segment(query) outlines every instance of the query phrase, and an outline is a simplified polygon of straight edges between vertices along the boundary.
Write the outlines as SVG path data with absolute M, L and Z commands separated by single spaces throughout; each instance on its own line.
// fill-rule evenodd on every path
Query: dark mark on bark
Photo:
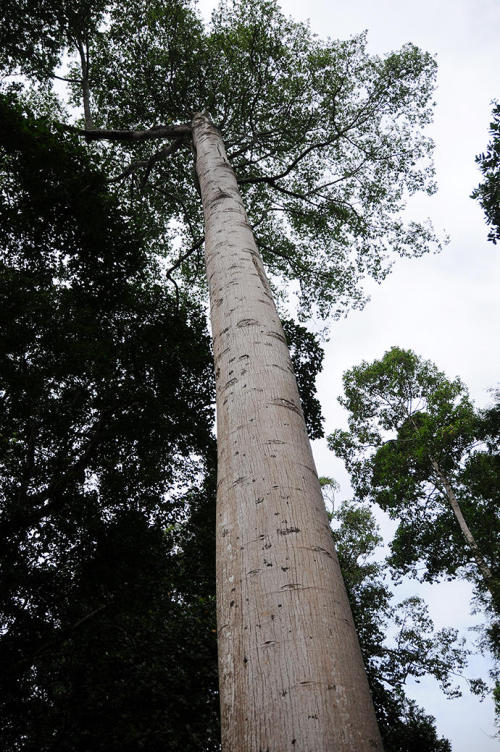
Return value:
M 277 534 L 283 536 L 291 534 L 300 532 L 300 529 L 296 527 L 289 527 L 281 529 L 277 529 Z
M 300 407 L 293 402 L 284 398 L 277 398 L 268 403 L 273 405 L 278 406 L 284 407 L 294 412 L 299 415 L 301 415 Z
M 255 268 L 258 276 L 264 288 L 264 292 L 268 297 L 272 297 L 270 289 L 269 284 L 260 266 L 258 255 L 255 251 L 251 250 L 251 258 Z
M 329 551 L 320 546 L 315 546 L 311 547 L 300 547 L 304 550 L 311 550 L 317 552 L 322 553 L 333 559 L 333 557 Z
M 284 336 L 277 332 L 267 331 L 269 332 L 265 332 L 266 336 L 273 337 L 286 344 L 286 340 Z
M 230 349 L 229 347 L 226 347 L 217 355 L 216 360 L 216 364 L 221 359 L 223 355 L 224 355 L 231 350 Z
M 240 328 L 251 326 L 257 326 L 261 324 L 256 320 L 251 318 L 246 318 L 248 319 L 243 319 L 238 322 L 237 325 Z
M 233 487 L 244 483 L 249 482 L 249 478 L 245 476 L 244 476 L 237 478 L 232 484 Z
M 316 477 L 317 477 L 317 474 L 315 468 L 313 468 L 307 465 L 300 463 L 298 463 L 299 465 L 303 467 L 311 473 Z

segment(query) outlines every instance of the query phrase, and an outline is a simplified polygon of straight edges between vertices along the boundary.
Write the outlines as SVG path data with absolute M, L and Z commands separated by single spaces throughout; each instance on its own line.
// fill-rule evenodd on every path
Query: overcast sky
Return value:
M 486 241 L 487 231 L 480 206 L 468 197 L 480 178 L 473 156 L 487 147 L 492 98 L 500 98 L 500 3 L 496 0 L 398 2 L 394 0 L 351 0 L 344 2 L 282 0 L 283 10 L 298 19 L 310 18 L 314 32 L 340 39 L 368 28 L 369 51 L 384 53 L 410 41 L 437 55 L 439 65 L 435 123 L 429 131 L 436 143 L 435 160 L 439 190 L 435 197 L 419 199 L 412 210 L 420 217 L 430 216 L 436 228 L 445 230 L 452 239 L 441 255 L 401 261 L 383 285 L 371 287 L 371 300 L 365 309 L 336 324 L 326 350 L 326 362 L 319 384 L 319 395 L 324 411 L 327 432 L 345 425 L 345 414 L 335 400 L 341 392 L 342 371 L 364 360 L 378 358 L 394 344 L 411 349 L 432 360 L 450 376 L 460 375 L 478 404 L 488 403 L 488 389 L 500 381 L 500 247 Z M 461 700 L 445 700 L 434 679 L 410 686 L 409 693 L 436 718 L 439 732 L 451 740 L 454 752 L 498 752 L 500 745 L 494 734 L 492 702 L 480 703 L 466 692 Z M 421 588 L 413 583 L 401 596 L 414 592 L 425 596 L 437 626 L 459 626 L 464 630 L 479 619 L 469 616 L 470 589 L 459 582 Z M 320 474 L 331 475 L 341 483 L 340 499 L 349 496 L 348 478 L 341 462 L 335 459 L 322 442 L 315 442 L 315 455 Z M 489 663 L 476 659 L 470 667 L 470 676 L 487 671 Z
M 405 2 L 394 0 L 351 0 L 336 3 L 331 0 L 280 0 L 284 12 L 298 20 L 310 19 L 312 29 L 322 37 L 346 38 L 367 28 L 369 51 L 383 54 L 410 41 L 436 55 L 439 67 L 435 123 L 429 130 L 436 143 L 435 161 L 439 186 L 437 196 L 415 200 L 411 209 L 416 218 L 430 217 L 436 229 L 446 231 L 452 240 L 441 255 L 399 261 L 390 277 L 380 286 L 372 285 L 369 305 L 333 326 L 331 341 L 326 346 L 326 363 L 318 385 L 328 432 L 345 424 L 345 414 L 337 403 L 343 371 L 363 360 L 378 358 L 393 344 L 412 349 L 435 362 L 450 378 L 459 375 L 469 387 L 477 405 L 488 403 L 488 389 L 500 382 L 500 302 L 498 293 L 500 277 L 500 247 L 486 241 L 487 230 L 480 207 L 468 197 L 481 178 L 473 157 L 487 146 L 492 99 L 500 97 L 500 2 L 496 0 L 424 0 Z M 466 691 L 462 700 L 445 700 L 435 680 L 429 680 L 409 687 L 409 694 L 437 719 L 438 731 L 452 741 L 453 752 L 498 752 L 500 744 L 494 737 L 493 706 L 488 700 L 481 704 Z M 465 630 L 479 618 L 469 615 L 470 588 L 460 582 L 426 587 L 413 583 L 400 596 L 418 592 L 426 598 L 437 627 L 454 625 Z M 320 474 L 334 477 L 342 484 L 338 499 L 350 496 L 348 477 L 341 462 L 335 459 L 324 442 L 315 442 L 314 451 Z M 470 676 L 487 672 L 488 662 L 476 659 L 471 667 Z M 215 3 L 210 0 L 201 0 L 200 7 L 205 14 Z

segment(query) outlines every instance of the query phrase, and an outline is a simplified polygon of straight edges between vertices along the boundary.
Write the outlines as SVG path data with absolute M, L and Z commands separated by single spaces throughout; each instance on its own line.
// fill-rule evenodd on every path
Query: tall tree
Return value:
M 349 431 L 336 430 L 329 438 L 330 447 L 344 460 L 350 473 L 357 497 L 371 499 L 399 522 L 392 546 L 391 562 L 403 572 L 413 571 L 417 564 L 425 563 L 424 578 L 431 581 L 440 574 L 455 575 L 459 569 L 475 581 L 481 590 L 489 592 L 495 609 L 500 610 L 498 559 L 500 524 L 498 512 L 498 434 L 492 410 L 482 415 L 475 410 L 460 379 L 450 380 L 429 361 L 424 360 L 411 351 L 393 347 L 379 360 L 361 363 L 344 374 L 344 396 L 338 400 L 349 411 Z
M 176 270 L 197 278 L 196 255 L 204 237 L 195 230 L 201 212 L 182 153 L 191 144 L 205 218 L 205 249 L 211 304 L 216 370 L 219 461 L 218 563 L 219 636 L 223 746 L 227 749 L 303 748 L 350 750 L 381 749 L 349 609 L 333 548 L 284 337 L 256 243 L 238 191 L 239 181 L 272 276 L 299 279 L 302 310 L 339 313 L 348 303 L 360 304 L 364 296 L 358 282 L 366 272 L 380 279 L 388 272 L 388 248 L 402 255 L 419 255 L 435 240 L 430 228 L 412 223 L 405 227 L 399 215 L 405 193 L 434 188 L 427 158 L 431 146 L 419 129 L 429 121 L 434 61 L 411 45 L 382 59 L 366 55 L 363 36 L 344 43 L 320 42 L 302 25 L 285 20 L 272 2 L 222 4 L 206 32 L 186 2 L 109 4 L 105 30 L 90 40 L 77 92 L 83 92 L 87 139 L 120 144 L 114 151 L 123 156 L 130 144 L 140 146 L 131 163 L 116 174 L 118 181 L 143 170 L 143 185 L 149 178 L 148 223 L 151 240 L 165 248 L 183 220 L 190 248 L 175 255 L 166 276 L 173 281 Z M 219 131 L 203 111 L 208 110 L 222 131 L 238 180 L 230 165 Z M 152 153 L 147 144 L 168 138 L 168 145 Z M 327 638 L 333 651 L 325 661 L 324 645 Z

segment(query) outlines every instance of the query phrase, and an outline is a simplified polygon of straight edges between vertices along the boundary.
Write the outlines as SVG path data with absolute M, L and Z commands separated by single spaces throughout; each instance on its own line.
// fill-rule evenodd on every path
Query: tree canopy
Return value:
M 172 281 L 201 284 L 201 207 L 182 142 L 177 143 L 174 151 L 156 145 L 154 127 L 189 123 L 195 111 L 208 110 L 222 133 L 266 267 L 282 295 L 292 279 L 297 286 L 301 314 L 339 315 L 364 300 L 362 280 L 366 275 L 382 280 L 396 255 L 418 256 L 439 244 L 430 227 L 401 219 L 407 196 L 419 190 L 433 192 L 432 143 L 422 132 L 432 115 L 432 94 L 436 65 L 434 59 L 411 44 L 382 58 L 368 54 L 364 34 L 346 41 L 320 40 L 304 25 L 285 18 L 273 1 L 223 2 L 206 28 L 189 2 L 174 0 L 165 3 L 128 0 L 124 3 L 83 2 L 86 12 L 75 21 L 64 6 L 57 10 L 58 23 L 42 16 L 39 23 L 48 24 L 58 45 L 75 51 L 75 38 L 85 39 L 84 63 L 72 66 L 68 74 L 74 103 L 80 105 L 84 93 L 86 120 L 96 131 L 87 138 L 100 138 L 99 129 L 137 129 L 143 135 L 126 141 L 115 132 L 110 145 L 100 148 L 118 183 L 133 181 L 127 194 L 146 223 L 151 247 L 170 259 Z M 20 23 L 16 31 L 23 40 L 33 34 Z M 107 22 L 98 24 L 104 7 Z M 47 65 L 38 74 L 48 76 Z M 24 54 L 17 58 L 23 69 Z
M 496 573 L 499 529 L 498 506 L 498 436 L 492 423 L 488 429 L 471 402 L 466 388 L 458 378 L 450 380 L 429 361 L 424 360 L 411 351 L 393 347 L 379 360 L 361 363 L 344 374 L 344 397 L 338 399 L 349 412 L 349 431 L 336 430 L 329 438 L 329 445 L 346 463 L 358 499 L 371 499 L 399 523 L 392 547 L 391 563 L 403 572 L 415 572 L 418 564 L 426 565 L 420 576 L 430 581 L 441 575 L 454 576 L 458 570 L 480 583 L 474 552 L 467 543 L 451 509 L 445 482 L 451 485 L 477 542 L 481 555 Z

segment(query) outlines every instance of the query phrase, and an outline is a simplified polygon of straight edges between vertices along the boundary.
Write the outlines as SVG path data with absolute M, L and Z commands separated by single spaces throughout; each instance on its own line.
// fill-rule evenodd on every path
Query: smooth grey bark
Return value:
M 218 476 L 217 519 L 217 595 L 222 741 L 223 752 L 371 752 L 383 750 L 359 646 L 336 554 L 308 439 L 288 349 L 261 260 L 219 132 L 204 114 L 193 117 L 192 133 L 205 220 L 206 265 L 210 296 L 217 390 Z

